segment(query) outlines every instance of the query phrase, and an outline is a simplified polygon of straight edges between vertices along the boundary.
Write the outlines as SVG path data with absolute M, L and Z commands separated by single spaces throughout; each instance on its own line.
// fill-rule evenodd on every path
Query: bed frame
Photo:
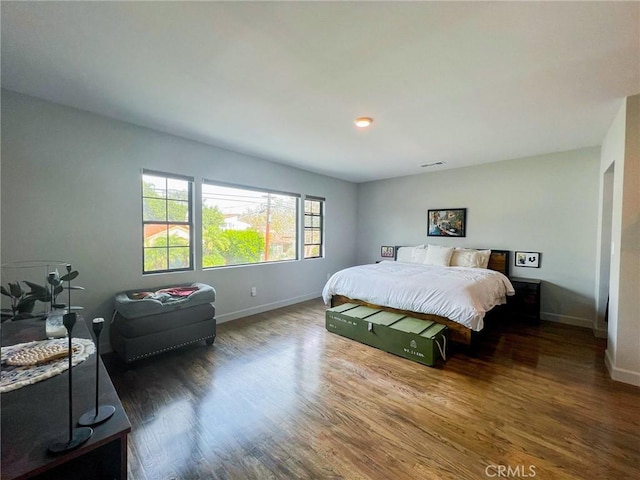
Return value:
M 353 299 L 340 295 L 333 295 L 331 301 L 331 308 L 346 303 L 353 303 L 383 310 L 391 312 L 404 314 L 416 318 L 433 321 L 447 326 L 449 330 L 449 340 L 455 342 L 467 345 L 471 344 L 472 333 L 471 329 L 461 324 L 441 316 L 397 309 L 380 305 L 373 304 L 357 299 Z M 492 250 L 488 266 L 489 269 L 497 271 L 508 276 L 510 251 L 506 250 Z M 399 247 L 395 248 L 396 256 Z

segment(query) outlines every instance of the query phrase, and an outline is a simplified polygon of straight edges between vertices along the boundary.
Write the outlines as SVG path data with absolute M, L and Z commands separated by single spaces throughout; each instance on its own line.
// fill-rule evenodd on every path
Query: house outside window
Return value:
M 143 274 L 187 270 L 192 270 L 194 261 L 193 246 L 193 179 L 188 177 L 144 170 L 142 174 Z
M 304 202 L 304 259 L 323 257 L 324 221 L 324 199 L 307 196 Z
M 256 189 L 242 186 L 229 185 L 205 180 L 202 185 L 202 264 L 203 268 L 285 261 L 298 259 L 298 215 L 299 195 L 295 194 Z

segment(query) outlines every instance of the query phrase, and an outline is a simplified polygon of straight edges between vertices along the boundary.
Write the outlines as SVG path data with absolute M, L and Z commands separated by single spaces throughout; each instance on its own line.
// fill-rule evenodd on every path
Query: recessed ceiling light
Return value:
M 373 119 L 369 117 L 357 117 L 354 122 L 357 127 L 361 128 L 365 128 L 369 126 L 373 121 Z

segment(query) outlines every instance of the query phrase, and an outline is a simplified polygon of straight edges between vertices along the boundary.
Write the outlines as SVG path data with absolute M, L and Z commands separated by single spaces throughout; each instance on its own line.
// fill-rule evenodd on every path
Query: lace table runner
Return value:
M 58 344 L 68 348 L 68 338 L 60 338 L 60 339 L 36 341 L 18 344 L 10 346 L 2 347 L 1 352 L 0 389 L 0 393 L 4 393 L 24 387 L 52 377 L 64 372 L 68 369 L 69 362 L 67 357 L 51 361 L 44 364 L 32 366 L 14 366 L 6 365 L 5 360 L 10 356 L 18 352 L 23 349 L 27 349 L 41 344 L 45 345 Z M 72 343 L 74 350 L 72 357 L 72 365 L 75 366 L 84 361 L 92 354 L 95 353 L 95 346 L 92 340 L 81 338 L 73 338 Z

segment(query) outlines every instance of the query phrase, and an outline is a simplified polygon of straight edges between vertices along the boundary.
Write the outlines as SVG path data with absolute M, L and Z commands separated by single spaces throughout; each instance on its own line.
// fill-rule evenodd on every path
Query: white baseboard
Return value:
M 321 293 L 318 292 L 282 300 L 232 312 L 221 315 L 216 315 L 216 323 L 218 324 L 261 313 L 275 309 L 314 299 L 321 297 Z
M 247 309 L 240 310 L 222 315 L 216 315 L 216 324 L 219 324 L 256 314 L 275 309 L 318 298 L 322 296 L 321 292 L 317 292 L 270 303 L 261 305 Z M 113 350 L 108 340 L 104 334 L 101 338 L 100 351 L 101 355 L 103 354 L 112 352 Z
M 544 320 L 551 321 L 563 324 L 581 327 L 591 329 L 593 329 L 593 321 L 589 319 L 564 315 L 560 315 L 546 312 L 541 312 L 541 319 Z
M 624 369 L 617 368 L 613 366 L 608 349 L 605 352 L 605 365 L 609 373 L 611 378 L 616 381 L 629 384 L 636 386 L 640 386 L 640 372 L 636 372 Z

